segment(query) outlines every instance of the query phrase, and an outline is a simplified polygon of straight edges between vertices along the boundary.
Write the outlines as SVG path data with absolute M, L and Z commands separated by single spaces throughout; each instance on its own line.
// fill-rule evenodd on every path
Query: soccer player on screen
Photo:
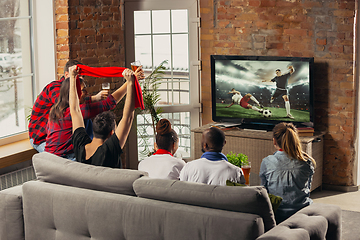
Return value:
M 289 77 L 293 74 L 295 70 L 294 70 L 293 66 L 289 66 L 288 68 L 290 71 L 282 76 L 281 71 L 280 69 L 276 69 L 275 74 L 276 72 L 276 76 L 272 79 L 269 81 L 274 82 L 276 82 L 276 89 L 272 96 L 270 100 L 270 104 L 271 103 L 275 100 L 274 99 L 280 96 L 284 99 L 285 103 L 285 107 L 287 115 L 286 117 L 293 119 L 294 119 L 290 112 L 290 105 L 287 88 L 287 85 Z M 266 80 L 262 81 L 265 82 L 269 82 Z
M 236 103 L 240 105 L 242 107 L 246 109 L 251 109 L 260 113 L 264 112 L 262 111 L 264 110 L 251 105 L 248 103 L 250 99 L 251 100 L 254 101 L 260 108 L 264 108 L 263 107 L 258 101 L 255 97 L 248 93 L 243 98 L 239 91 L 237 91 L 233 88 L 228 94 L 233 94 L 232 99 L 232 103 L 224 108 L 228 108 L 230 107 Z

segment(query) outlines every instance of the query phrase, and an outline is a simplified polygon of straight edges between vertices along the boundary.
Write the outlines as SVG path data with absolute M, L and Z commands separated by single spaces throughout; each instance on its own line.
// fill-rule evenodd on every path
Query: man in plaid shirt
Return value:
M 75 60 L 69 60 L 66 64 L 64 70 L 64 75 L 61 79 L 57 81 L 53 81 L 44 87 L 44 88 L 37 98 L 33 106 L 33 107 L 28 127 L 29 131 L 29 136 L 31 145 L 39 152 L 43 152 L 45 150 L 46 138 L 47 134 L 46 129 L 49 113 L 51 108 L 55 103 L 59 95 L 61 84 L 64 80 L 64 79 L 69 77 L 69 67 L 76 65 L 81 63 Z M 90 98 L 86 98 L 86 101 L 98 101 L 108 94 L 107 90 L 103 90 L 96 95 Z M 91 124 L 90 127 L 89 131 L 92 132 Z

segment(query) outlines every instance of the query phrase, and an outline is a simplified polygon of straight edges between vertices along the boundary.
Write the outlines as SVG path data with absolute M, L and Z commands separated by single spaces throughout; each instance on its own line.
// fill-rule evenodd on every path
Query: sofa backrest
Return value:
M 147 176 L 146 172 L 136 170 L 120 169 L 115 169 L 104 167 L 90 165 L 62 158 L 53 154 L 42 152 L 34 155 L 32 159 L 37 179 L 41 181 L 76 187 L 122 194 L 135 195 L 132 184 L 135 180 L 143 176 Z
M 255 239 L 264 233 L 263 219 L 257 215 L 181 204 L 131 196 L 90 190 L 37 181 L 32 181 L 24 183 L 23 188 L 25 232 L 26 240 L 47 240 L 51 239 L 62 240 L 76 239 L 137 240 L 155 240 L 159 239 L 166 240 L 202 239 L 213 240 L 230 240 L 234 239 L 245 240 Z
M 185 204 L 219 209 L 246 213 L 255 214 L 262 216 L 266 232 L 276 225 L 274 215 L 269 197 L 265 188 L 261 186 L 247 187 L 221 186 L 209 185 L 198 183 L 186 182 L 174 180 L 152 179 L 148 177 L 144 177 L 134 181 L 133 186 L 136 195 L 140 197 Z

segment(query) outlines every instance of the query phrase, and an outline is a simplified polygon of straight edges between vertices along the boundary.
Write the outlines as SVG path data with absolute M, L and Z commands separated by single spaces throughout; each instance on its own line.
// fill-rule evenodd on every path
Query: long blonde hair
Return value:
M 285 123 L 283 122 L 276 125 L 273 130 L 273 137 L 275 140 L 277 145 L 286 153 L 292 158 L 297 159 L 301 161 L 305 161 L 305 162 L 309 159 L 311 160 L 314 166 L 315 167 L 316 167 L 316 163 L 314 159 L 306 153 L 302 151 L 301 143 L 298 135 L 296 127 L 291 123 Z

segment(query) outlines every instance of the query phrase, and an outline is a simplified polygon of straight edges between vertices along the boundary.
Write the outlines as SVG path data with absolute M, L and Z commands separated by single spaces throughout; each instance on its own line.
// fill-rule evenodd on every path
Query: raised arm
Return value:
M 76 83 L 76 77 L 77 73 L 76 69 L 77 65 L 75 65 L 69 68 L 70 79 L 69 98 L 69 104 L 70 112 L 72 120 L 72 131 L 74 132 L 77 128 L 81 127 L 85 127 L 84 124 L 83 117 L 80 109 L 79 102 L 79 98 L 77 94 Z
M 124 107 L 122 119 L 120 121 L 115 131 L 115 133 L 119 140 L 120 147 L 123 148 L 127 139 L 129 133 L 131 128 L 134 116 L 134 112 L 135 100 L 134 102 L 135 94 L 135 89 L 134 80 L 135 82 L 134 72 L 128 69 L 126 69 L 123 73 L 124 78 L 128 81 L 123 85 L 123 87 L 126 83 L 126 94 L 127 94 Z
M 117 103 L 124 97 L 127 91 L 127 87 L 128 81 L 126 83 L 121 86 L 121 87 L 111 94 L 115 99 Z M 131 72 L 137 76 L 138 80 L 140 80 L 144 78 L 144 72 L 141 66 L 135 71 L 135 73 L 130 70 Z M 123 76 L 126 78 L 124 75 L 125 71 L 124 69 Z

